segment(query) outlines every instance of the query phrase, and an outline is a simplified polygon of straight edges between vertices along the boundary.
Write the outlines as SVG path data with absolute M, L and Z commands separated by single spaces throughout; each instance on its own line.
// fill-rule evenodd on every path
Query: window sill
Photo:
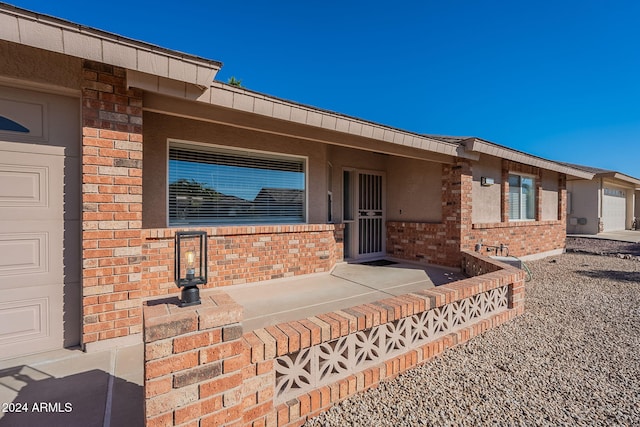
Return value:
M 255 235 L 258 234 L 279 234 L 294 233 L 317 232 L 341 230 L 344 226 L 341 224 L 287 224 L 285 225 L 260 225 L 252 226 L 248 225 L 234 226 L 201 226 L 179 227 L 173 227 L 150 229 L 143 230 L 145 237 L 155 239 L 173 238 L 176 231 L 197 229 L 206 231 L 209 236 Z
M 547 220 L 543 221 L 527 220 L 513 220 L 515 221 L 492 223 L 478 223 L 472 224 L 472 229 L 484 229 L 501 228 L 524 227 L 553 226 L 564 225 L 563 221 L 557 220 Z

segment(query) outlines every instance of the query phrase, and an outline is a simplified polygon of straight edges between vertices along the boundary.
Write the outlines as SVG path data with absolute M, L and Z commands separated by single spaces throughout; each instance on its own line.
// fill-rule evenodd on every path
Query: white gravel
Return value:
M 449 350 L 439 357 L 392 380 L 383 382 L 376 388 L 352 397 L 306 423 L 306 426 L 403 426 L 430 425 L 436 426 L 533 425 L 613 425 L 640 426 L 640 264 L 637 260 L 577 253 L 568 254 L 529 263 L 534 279 L 526 285 L 526 311 L 524 315 L 465 344 Z

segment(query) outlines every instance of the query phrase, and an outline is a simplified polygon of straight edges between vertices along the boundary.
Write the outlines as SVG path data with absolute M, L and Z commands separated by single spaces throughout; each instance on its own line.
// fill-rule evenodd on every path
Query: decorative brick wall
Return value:
M 142 254 L 141 250 L 142 174 L 142 91 L 126 88 L 125 69 L 90 61 L 84 61 L 82 91 L 82 112 L 83 134 L 82 142 L 83 186 L 82 194 L 83 210 L 83 311 L 83 330 L 82 341 L 84 345 L 100 340 L 125 336 L 142 332 L 141 294 L 140 289 Z
M 524 307 L 524 274 L 519 270 L 474 253 L 464 252 L 461 256 L 462 269 L 475 277 L 419 292 L 390 298 L 296 321 L 283 323 L 238 335 L 242 318 L 237 305 L 219 289 L 205 295 L 203 306 L 179 309 L 171 301 L 149 302 L 145 309 L 145 388 L 147 425 L 177 425 L 184 423 L 198 425 L 297 426 L 342 400 L 422 363 L 441 353 L 448 348 L 464 342 L 523 313 Z M 395 340 L 390 352 L 371 358 L 363 364 L 351 357 L 345 363 L 345 372 L 330 371 L 336 378 L 329 377 L 319 385 L 303 380 L 298 391 L 288 386 L 299 373 L 290 368 L 294 363 L 303 367 L 302 375 L 318 363 L 302 360 L 311 353 L 339 350 L 344 343 L 359 339 L 382 327 L 382 340 Z M 348 343 L 344 353 L 352 355 L 353 350 Z
M 305 225 L 281 225 L 216 227 L 210 228 L 198 228 L 208 232 L 209 284 L 202 289 L 268 280 L 305 274 L 330 271 L 336 263 L 343 259 L 342 224 L 307 224 Z M 174 283 L 174 235 L 179 229 L 149 229 L 142 232 L 142 253 L 144 260 L 142 264 L 142 292 L 145 297 L 179 292 Z
M 145 378 L 145 410 L 146 426 L 194 425 L 204 427 L 209 426 L 214 427 L 240 425 L 243 416 L 242 385 L 243 370 L 249 365 L 249 351 L 242 340 L 242 308 L 224 293 L 203 296 L 201 305 L 182 308 L 177 306 L 177 297 L 147 303 L 144 308 Z

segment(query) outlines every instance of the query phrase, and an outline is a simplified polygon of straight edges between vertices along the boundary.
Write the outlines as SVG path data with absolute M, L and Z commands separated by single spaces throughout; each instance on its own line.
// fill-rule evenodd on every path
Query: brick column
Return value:
M 509 222 L 509 161 L 503 159 L 502 164 L 501 199 L 501 222 L 505 223 Z
M 566 222 L 567 210 L 567 202 L 566 179 L 566 174 L 559 174 L 558 183 L 558 220 Z
M 458 266 L 461 261 L 460 249 L 467 244 L 465 240 L 472 228 L 472 176 L 470 163 L 466 161 L 461 161 L 453 165 L 444 165 L 442 171 L 442 222 L 444 226 L 444 242 L 445 252 L 442 259 L 445 265 Z
M 234 302 L 228 295 L 220 292 L 203 296 L 202 305 L 182 308 L 178 307 L 178 297 L 146 302 L 144 310 L 145 376 L 145 417 L 147 426 L 195 425 L 203 427 L 210 426 L 214 427 L 242 425 L 243 413 L 243 372 L 250 364 L 250 349 L 242 338 L 242 307 Z
M 93 61 L 84 61 L 82 91 L 82 111 L 83 133 L 82 143 L 83 185 L 82 195 L 83 207 L 83 345 L 95 346 L 94 342 L 141 333 L 142 329 L 140 280 L 142 255 L 140 234 L 142 215 L 142 91 L 126 88 L 126 70 Z

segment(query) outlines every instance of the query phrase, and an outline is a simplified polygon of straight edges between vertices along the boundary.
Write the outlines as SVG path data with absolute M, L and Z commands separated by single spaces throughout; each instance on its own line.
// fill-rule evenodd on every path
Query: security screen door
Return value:
M 358 257 L 360 258 L 380 256 L 384 255 L 385 230 L 384 227 L 383 194 L 383 176 L 380 174 L 358 172 L 358 207 L 357 211 L 358 225 Z

